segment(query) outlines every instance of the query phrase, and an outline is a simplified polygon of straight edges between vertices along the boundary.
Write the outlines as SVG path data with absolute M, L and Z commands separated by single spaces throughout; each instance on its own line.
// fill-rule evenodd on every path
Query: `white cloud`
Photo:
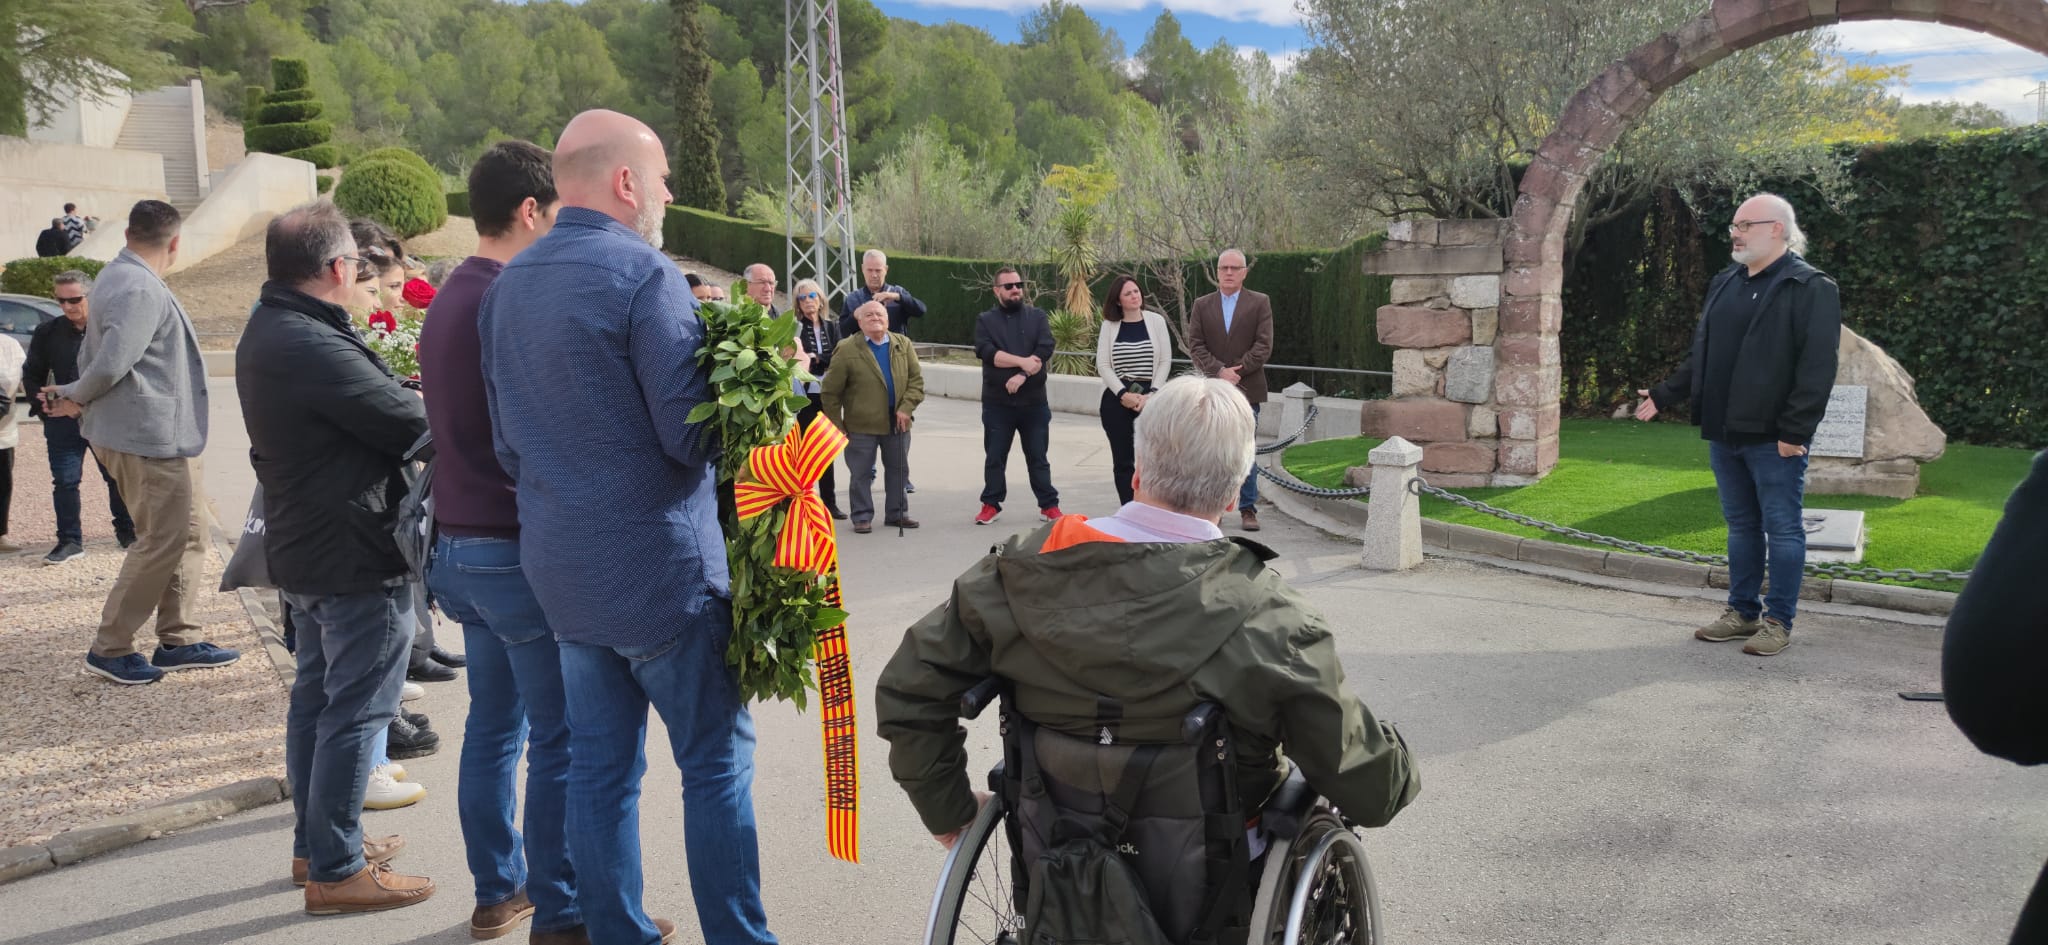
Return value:
M 2032 123 L 2038 115 L 2035 99 L 2026 96 L 2038 87 L 2038 80 L 2023 78 L 2001 78 L 1968 83 L 1917 86 L 1902 90 L 1901 97 L 1906 102 L 1955 101 L 1980 102 L 2002 111 L 2014 125 Z
M 1901 98 L 1909 103 L 1948 100 L 1983 103 L 2003 112 L 2016 123 L 2032 122 L 2037 114 L 2034 100 L 2025 96 L 2048 77 L 2048 57 L 1990 35 L 1946 25 L 1899 21 L 1873 21 L 1842 24 L 1832 28 L 1844 54 L 1879 64 L 1909 66 L 1908 78 L 1896 88 Z
M 1294 0 L 1172 0 L 1163 5 L 1179 14 L 1196 13 L 1234 21 L 1249 21 L 1278 26 L 1296 26 L 1301 19 L 1294 7 Z M 1044 0 L 914 0 L 916 5 L 952 9 L 975 9 L 996 10 L 1020 14 L 1041 6 Z M 1130 13 L 1162 5 L 1156 0 L 1085 0 L 1077 5 L 1092 13 Z
M 1958 27 L 1913 21 L 1881 20 L 1877 21 L 1860 21 L 1835 25 L 1831 30 L 1845 52 L 1883 54 L 1979 49 L 2018 48 L 1994 36 Z

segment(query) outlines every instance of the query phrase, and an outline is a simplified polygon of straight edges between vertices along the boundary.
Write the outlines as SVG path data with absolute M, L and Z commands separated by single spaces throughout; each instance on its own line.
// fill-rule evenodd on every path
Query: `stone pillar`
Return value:
M 1451 487 L 1475 487 L 1534 480 L 1516 474 L 1527 433 L 1537 428 L 1534 417 L 1516 413 L 1512 429 L 1504 412 L 1525 401 L 1547 396 L 1551 407 L 1549 430 L 1553 461 L 1555 453 L 1557 348 L 1552 330 L 1549 353 L 1553 382 L 1546 396 L 1523 390 L 1524 372 L 1506 370 L 1510 358 L 1523 359 L 1529 352 L 1502 347 L 1503 220 L 1423 220 L 1394 223 L 1382 250 L 1364 261 L 1367 273 L 1393 276 L 1390 303 L 1377 311 L 1377 335 L 1382 344 L 1394 348 L 1392 397 L 1363 405 L 1360 425 L 1365 436 L 1400 437 L 1422 448 L 1421 470 L 1433 485 Z M 1517 387 L 1510 391 L 1503 386 L 1511 376 Z
M 1277 436 L 1284 437 L 1294 434 L 1298 430 L 1303 431 L 1296 443 L 1305 443 L 1314 439 L 1304 425 L 1317 396 L 1317 390 L 1302 382 L 1297 382 L 1284 390 L 1282 408 Z
M 1370 570 L 1406 570 L 1421 564 L 1423 557 L 1418 496 L 1410 491 L 1410 485 L 1417 477 L 1418 465 L 1424 461 L 1425 450 L 1398 436 L 1393 436 L 1368 453 L 1372 471 L 1367 524 L 1363 534 L 1362 566 Z

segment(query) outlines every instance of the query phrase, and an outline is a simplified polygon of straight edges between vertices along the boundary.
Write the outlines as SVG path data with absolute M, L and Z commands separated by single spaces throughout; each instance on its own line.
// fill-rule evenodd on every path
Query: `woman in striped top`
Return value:
M 1172 344 L 1164 316 L 1144 308 L 1142 292 L 1135 280 L 1127 275 L 1113 279 L 1104 301 L 1096 355 L 1097 372 L 1106 387 L 1098 412 L 1111 447 L 1115 483 L 1122 503 L 1133 502 L 1134 425 L 1147 397 L 1169 378 Z

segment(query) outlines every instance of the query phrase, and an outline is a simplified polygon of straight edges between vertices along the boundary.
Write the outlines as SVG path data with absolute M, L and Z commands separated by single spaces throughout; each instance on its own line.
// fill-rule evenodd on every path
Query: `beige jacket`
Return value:
M 0 334 L 0 449 L 12 449 L 18 446 L 19 438 L 15 407 L 15 396 L 20 388 L 26 353 L 11 336 Z

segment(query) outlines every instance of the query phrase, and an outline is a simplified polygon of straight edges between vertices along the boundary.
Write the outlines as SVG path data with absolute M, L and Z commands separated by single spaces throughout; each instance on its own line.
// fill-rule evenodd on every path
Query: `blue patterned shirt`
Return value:
M 602 646 L 650 646 L 667 642 L 683 632 L 723 630 L 723 620 L 714 618 L 729 597 L 727 556 L 716 510 L 713 436 L 705 425 L 685 422 L 689 412 L 709 395 L 696 359 L 705 334 L 684 276 L 668 259 L 612 218 L 586 208 L 563 207 L 551 232 L 514 258 L 484 296 L 477 321 L 497 458 L 516 483 L 522 569 L 559 640 Z

